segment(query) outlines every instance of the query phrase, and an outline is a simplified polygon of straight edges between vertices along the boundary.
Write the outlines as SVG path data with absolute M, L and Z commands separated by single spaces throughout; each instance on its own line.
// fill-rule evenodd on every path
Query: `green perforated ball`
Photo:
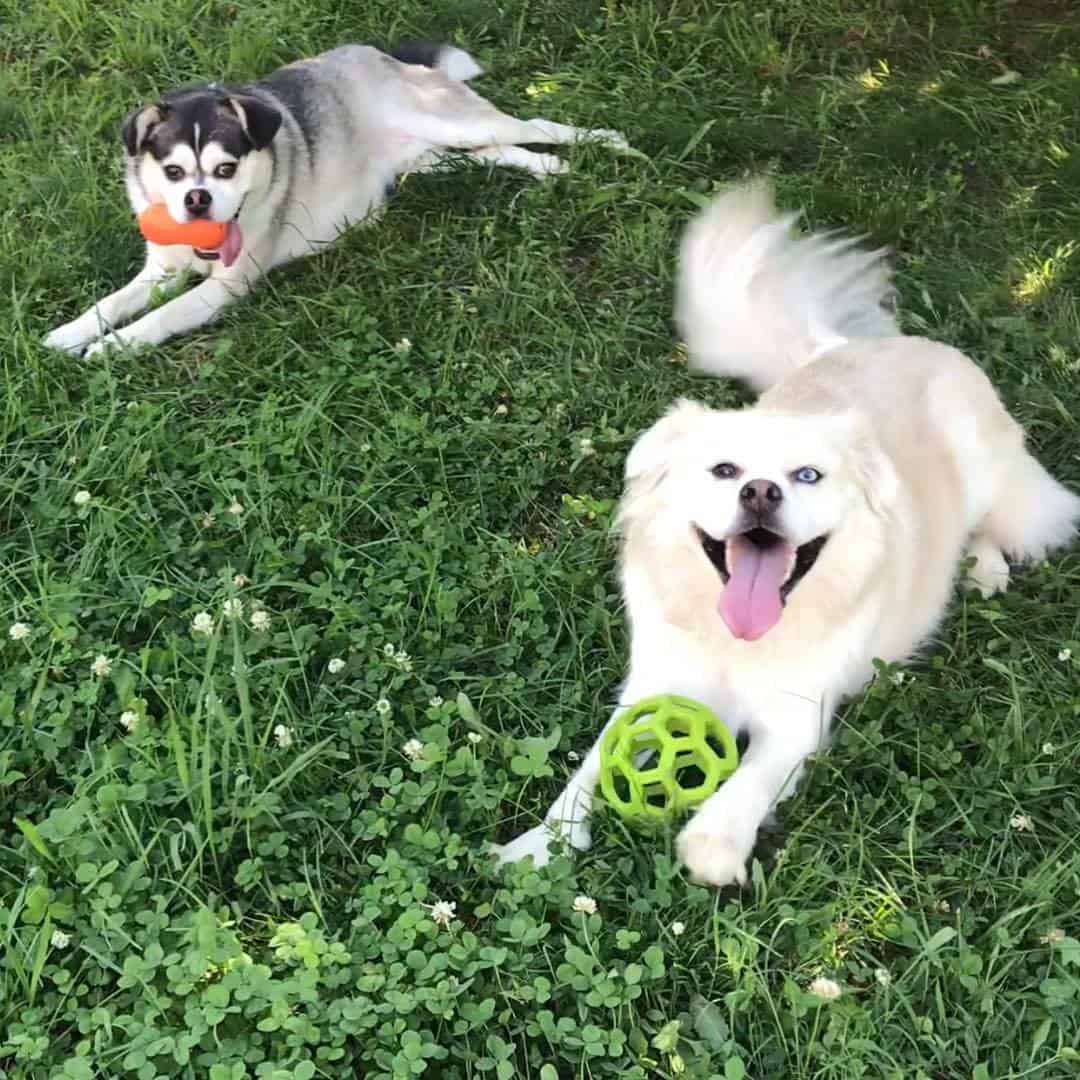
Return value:
M 733 738 L 719 718 L 707 707 L 686 697 L 662 695 L 642 700 L 618 715 L 610 724 L 601 743 L 600 789 L 605 801 L 623 818 L 663 820 L 704 802 L 738 766 L 738 752 Z M 640 768 L 634 762 L 646 751 L 649 755 Z

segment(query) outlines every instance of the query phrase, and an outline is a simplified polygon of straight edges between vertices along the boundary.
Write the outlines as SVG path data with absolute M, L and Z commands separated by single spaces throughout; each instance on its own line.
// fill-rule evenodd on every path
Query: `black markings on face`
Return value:
M 261 149 L 270 144 L 281 124 L 280 112 L 271 101 L 248 90 L 232 90 L 211 86 L 172 91 L 155 104 L 135 110 L 126 120 L 122 129 L 122 139 L 130 156 L 149 151 L 159 162 L 167 159 L 178 145 L 192 147 L 197 157 L 208 143 L 217 142 L 227 156 L 238 159 L 254 149 Z
M 240 119 L 227 105 L 223 94 L 204 88 L 168 94 L 158 106 L 163 118 L 148 130 L 144 139 L 142 149 L 149 152 L 159 161 L 167 159 L 178 145 L 190 146 L 198 155 L 206 144 L 212 141 L 217 142 L 229 156 L 239 159 L 252 150 L 253 144 Z

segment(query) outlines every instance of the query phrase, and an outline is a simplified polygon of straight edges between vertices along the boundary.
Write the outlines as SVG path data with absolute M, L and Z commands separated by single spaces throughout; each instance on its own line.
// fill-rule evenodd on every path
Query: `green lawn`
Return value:
M 603 722 L 623 672 L 627 644 L 609 527 L 629 445 L 679 393 L 730 404 L 742 391 L 687 374 L 669 316 L 678 231 L 713 185 L 763 169 L 815 225 L 849 226 L 895 248 L 905 326 L 968 350 L 991 375 L 1055 475 L 1080 487 L 1080 119 L 1080 18 L 1073 0 L 778 0 L 763 2 L 304 0 L 0 0 L 0 318 L 5 328 L 0 510 L 0 1078 L 439 1078 L 708 1077 L 972 1080 L 1074 1077 L 1080 1060 L 1080 557 L 1075 551 L 1017 575 L 1008 596 L 988 602 L 959 594 L 939 636 L 904 676 L 889 671 L 843 713 L 833 751 L 813 765 L 741 894 L 691 886 L 674 863 L 672 842 L 600 820 L 590 854 L 495 872 L 484 847 L 534 823 Z M 548 183 L 485 169 L 407 179 L 379 227 L 354 231 L 334 252 L 280 271 L 214 327 L 141 356 L 75 361 L 44 351 L 40 337 L 128 278 L 141 252 L 120 181 L 119 121 L 154 91 L 201 78 L 245 78 L 349 39 L 382 45 L 421 33 L 470 48 L 489 71 L 476 87 L 510 112 L 625 131 L 644 159 L 581 147 L 570 176 Z M 841 986 L 835 1001 L 808 992 L 821 976 Z M 448 927 L 431 919 L 438 900 L 457 905 Z M 577 895 L 595 898 L 595 915 L 573 910 Z

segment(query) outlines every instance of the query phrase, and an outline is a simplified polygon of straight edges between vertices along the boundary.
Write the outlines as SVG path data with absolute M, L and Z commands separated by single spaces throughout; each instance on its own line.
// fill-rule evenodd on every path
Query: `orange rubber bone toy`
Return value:
M 140 230 L 145 239 L 153 243 L 165 246 L 174 245 L 184 245 L 207 251 L 212 251 L 222 246 L 227 236 L 229 223 L 202 219 L 198 219 L 185 223 L 178 223 L 169 215 L 166 205 L 160 203 L 151 205 L 139 215 L 138 222 Z

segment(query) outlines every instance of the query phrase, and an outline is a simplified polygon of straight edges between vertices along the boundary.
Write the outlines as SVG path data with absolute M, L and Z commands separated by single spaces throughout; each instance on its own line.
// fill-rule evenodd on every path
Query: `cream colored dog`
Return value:
M 862 253 L 836 237 L 794 236 L 795 215 L 777 216 L 768 187 L 755 185 L 725 193 L 689 227 L 682 247 L 677 316 L 695 366 L 713 375 L 742 378 L 763 394 L 753 408 L 721 412 L 683 400 L 639 439 L 629 455 L 621 514 L 623 587 L 632 628 L 630 668 L 619 707 L 657 693 L 683 694 L 707 704 L 750 744 L 735 775 L 699 808 L 678 839 L 678 851 L 694 878 L 720 886 L 743 881 L 759 827 L 774 804 L 792 792 L 807 756 L 824 745 L 835 706 L 873 676 L 872 660 L 903 661 L 924 642 L 944 615 L 959 564 L 966 554 L 975 558 L 972 581 L 985 595 L 1008 586 L 1007 558 L 1030 559 L 1075 537 L 1080 500 L 1054 480 L 1024 448 L 1024 435 L 977 366 L 954 348 L 901 334 L 882 306 L 890 282 L 880 252 Z M 588 817 L 599 771 L 596 745 L 540 824 L 499 850 L 502 860 L 547 861 L 553 836 L 584 850 L 590 843 Z

